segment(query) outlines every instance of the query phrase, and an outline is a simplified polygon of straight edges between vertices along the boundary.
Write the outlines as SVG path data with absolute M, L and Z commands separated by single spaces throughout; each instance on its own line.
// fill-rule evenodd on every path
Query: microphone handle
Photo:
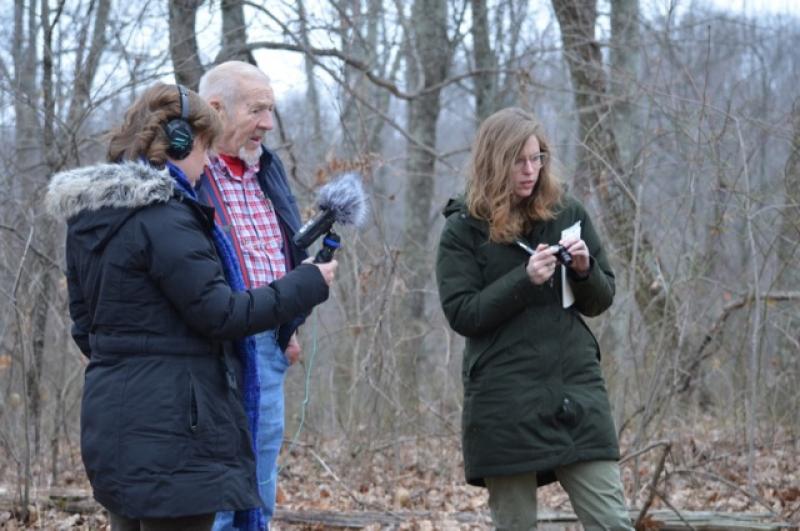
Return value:
M 320 207 L 318 214 L 310 219 L 298 230 L 293 239 L 294 243 L 300 248 L 305 249 L 309 247 L 314 241 L 327 232 L 331 231 L 333 224 L 336 219 L 334 208 L 324 208 Z
M 340 239 L 339 235 L 332 231 L 330 231 L 323 239 L 322 248 L 319 250 L 314 259 L 314 263 L 327 263 L 332 260 L 335 252 L 340 246 L 341 239 Z

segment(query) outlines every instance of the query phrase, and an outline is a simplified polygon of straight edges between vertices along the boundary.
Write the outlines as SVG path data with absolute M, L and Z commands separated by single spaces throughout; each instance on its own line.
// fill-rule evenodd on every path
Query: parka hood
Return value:
M 457 212 L 466 212 L 466 207 L 465 198 L 462 196 L 457 196 L 459 197 L 450 198 L 445 206 L 443 210 L 443 214 L 446 218 L 453 214 Z
M 488 238 L 488 223 L 484 220 L 475 218 L 470 215 L 467 208 L 465 196 L 461 195 L 449 199 L 442 212 L 445 218 L 449 218 L 455 214 L 456 214 L 470 226 L 481 232 L 486 234 Z
M 89 249 L 96 250 L 103 247 L 129 217 L 140 208 L 153 204 L 167 202 L 174 194 L 174 182 L 167 170 L 161 170 L 136 162 L 126 162 L 119 164 L 102 164 L 60 172 L 51 179 L 45 199 L 46 209 L 55 217 L 67 220 L 70 233 Z
M 147 165 L 135 162 L 126 162 L 119 164 L 102 164 L 60 172 L 51 178 L 45 200 L 46 208 L 53 216 L 67 220 L 84 211 L 94 211 L 104 208 L 136 208 L 159 202 L 166 202 L 173 194 L 173 179 L 166 170 L 159 170 Z

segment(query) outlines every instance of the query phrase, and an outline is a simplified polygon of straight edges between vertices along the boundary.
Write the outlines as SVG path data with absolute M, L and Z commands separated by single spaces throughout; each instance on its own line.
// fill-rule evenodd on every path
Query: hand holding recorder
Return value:
M 588 274 L 590 264 L 588 248 L 582 239 L 575 240 L 563 240 L 552 246 L 542 243 L 533 249 L 520 240 L 516 241 L 517 245 L 527 251 L 531 256 L 526 267 L 529 278 L 536 285 L 540 285 L 552 278 L 557 264 L 573 269 L 578 275 L 583 276 Z

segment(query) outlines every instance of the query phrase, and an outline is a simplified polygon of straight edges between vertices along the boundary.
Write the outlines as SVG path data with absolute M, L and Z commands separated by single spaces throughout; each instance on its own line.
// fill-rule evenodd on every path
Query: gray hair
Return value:
M 233 60 L 224 62 L 208 70 L 200 79 L 198 92 L 203 99 L 207 101 L 215 97 L 220 98 L 226 107 L 232 106 L 239 98 L 241 82 L 245 80 L 249 80 L 271 84 L 268 76 L 256 66 L 246 62 Z

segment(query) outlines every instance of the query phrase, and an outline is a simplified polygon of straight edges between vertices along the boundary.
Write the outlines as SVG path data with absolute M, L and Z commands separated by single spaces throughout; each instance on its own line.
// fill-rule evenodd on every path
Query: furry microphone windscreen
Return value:
M 359 174 L 350 172 L 346 173 L 324 185 L 319 191 L 317 203 L 320 209 L 332 211 L 336 222 L 348 225 L 362 226 L 366 220 L 368 207 L 366 197 Z
M 304 249 L 325 233 L 332 229 L 333 223 L 360 226 L 365 222 L 367 214 L 367 200 L 359 176 L 355 173 L 346 173 L 329 182 L 319 190 L 317 200 L 318 213 L 298 230 L 293 239 L 294 243 Z

